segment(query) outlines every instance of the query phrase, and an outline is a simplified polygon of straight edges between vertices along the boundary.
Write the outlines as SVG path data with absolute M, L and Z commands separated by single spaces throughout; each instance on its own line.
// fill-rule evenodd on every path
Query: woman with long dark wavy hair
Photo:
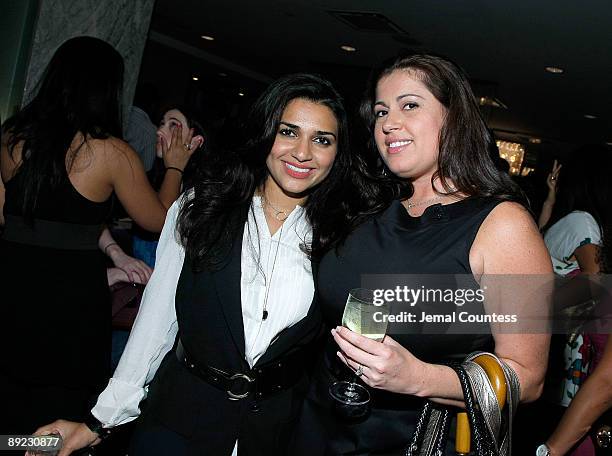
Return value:
M 86 416 L 88 400 L 102 386 L 110 367 L 110 342 L 109 293 L 106 281 L 106 265 L 101 250 L 108 252 L 111 245 L 99 246 L 99 240 L 111 207 L 111 193 L 115 193 L 131 217 L 149 230 L 161 230 L 167 210 L 180 193 L 181 173 L 193 151 L 176 138 L 164 157 L 168 172 L 158 195 L 148 184 L 141 162 L 135 152 L 121 140 L 120 104 L 123 73 L 123 59 L 112 46 L 96 38 L 80 37 L 66 41 L 55 53 L 44 75 L 38 92 L 31 102 L 3 125 L 3 140 L 0 158 L 2 180 L 6 188 L 4 209 L 5 227 L 0 244 L 0 274 L 4 299 L 0 309 L 1 335 L 0 400 L 3 410 L 0 417 L 0 431 L 5 434 L 27 434 L 57 415 L 80 419 Z
M 348 147 L 347 119 L 341 98 L 328 81 L 314 75 L 300 74 L 283 77 L 270 85 L 255 103 L 244 126 L 237 125 L 235 131 L 243 131 L 245 140 L 236 152 L 223 151 L 208 157 L 199 177 L 171 209 L 159 243 L 155 270 L 145 290 L 141 309 L 116 372 L 92 411 L 92 417 L 86 424 L 58 421 L 40 429 L 40 433 L 59 431 L 64 435 L 66 448 L 60 455 L 95 442 L 111 428 L 134 419 L 139 415 L 139 402 L 148 394 L 147 405 L 133 439 L 132 454 L 163 455 L 209 454 L 220 455 L 241 454 L 264 455 L 286 454 L 286 446 L 308 384 L 307 375 L 313 350 L 321 329 L 314 278 L 318 259 L 336 240 L 345 226 L 346 212 L 342 197 L 352 163 Z
M 320 264 L 319 287 L 323 317 L 332 330 L 314 376 L 314 380 L 306 399 L 292 455 L 403 454 L 414 433 L 423 399 L 461 407 L 464 397 L 457 374 L 446 364 L 450 359 L 461 360 L 475 350 L 492 351 L 520 380 L 520 400 L 531 401 L 539 396 L 545 370 L 549 337 L 544 334 L 488 334 L 444 333 L 447 326 L 422 324 L 421 316 L 452 315 L 458 310 L 454 302 L 436 303 L 435 312 L 423 302 L 394 309 L 395 316 L 401 309 L 415 313 L 415 323 L 391 324 L 381 343 L 340 326 L 349 290 L 360 287 L 365 278 L 393 274 L 436 275 L 441 283 L 447 275 L 467 277 L 463 286 L 477 292 L 482 277 L 500 274 L 549 274 L 551 261 L 531 216 L 522 204 L 522 195 L 507 175 L 497 170 L 489 154 L 492 140 L 465 75 L 455 64 L 441 57 L 419 54 L 392 59 L 375 72 L 368 87 L 361 111 L 383 165 L 378 175 L 372 174 L 361 212 L 351 219 L 358 224 L 339 247 L 325 254 Z M 349 420 L 334 416 L 329 387 L 337 381 L 356 375 L 370 388 L 371 411 Z M 475 315 L 494 312 L 483 302 L 461 308 Z M 341 403 L 352 404 L 349 395 Z M 448 446 L 446 454 L 456 454 Z

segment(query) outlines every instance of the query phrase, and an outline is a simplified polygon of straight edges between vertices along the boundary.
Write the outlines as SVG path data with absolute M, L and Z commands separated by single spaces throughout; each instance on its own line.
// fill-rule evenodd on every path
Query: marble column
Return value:
M 65 41 L 73 37 L 85 35 L 100 38 L 112 44 L 124 58 L 125 67 L 124 82 L 124 120 L 128 108 L 132 101 L 137 81 L 143 53 L 155 0 L 41 0 L 25 85 L 24 105 L 36 92 L 38 82 L 55 50 Z
M 22 0 L 0 2 L 0 43 L 3 43 L 0 47 L 0 119 L 5 120 L 12 115 L 19 109 L 23 95 L 25 79 L 30 51 L 33 32 L 38 10 L 38 0 Z

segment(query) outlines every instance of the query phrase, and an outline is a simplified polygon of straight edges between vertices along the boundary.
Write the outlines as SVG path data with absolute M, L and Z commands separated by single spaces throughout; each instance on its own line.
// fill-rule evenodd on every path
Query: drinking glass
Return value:
M 342 317 L 342 325 L 354 332 L 379 342 L 383 340 L 387 330 L 389 309 L 386 303 L 379 305 L 374 304 L 374 291 L 362 288 L 350 290 Z M 357 383 L 357 376 L 353 375 L 352 381 L 337 381 L 330 386 L 329 392 L 335 403 L 335 408 L 338 413 L 347 418 L 358 418 L 367 414 L 370 395 L 365 387 Z

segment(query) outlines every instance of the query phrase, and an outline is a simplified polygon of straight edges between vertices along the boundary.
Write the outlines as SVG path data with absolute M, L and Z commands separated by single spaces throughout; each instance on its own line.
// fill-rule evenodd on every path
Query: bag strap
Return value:
M 470 384 L 474 392 L 478 406 L 482 413 L 483 419 L 492 441 L 498 454 L 502 456 L 508 456 L 512 454 L 512 422 L 520 397 L 520 385 L 516 374 L 513 369 L 492 353 L 482 352 L 474 352 L 467 357 L 464 363 L 468 370 Z M 507 407 L 503 409 L 500 398 L 495 401 L 495 395 L 492 391 L 489 376 L 483 374 L 482 366 L 488 364 L 483 361 L 483 357 L 489 358 L 495 365 L 500 366 L 504 377 Z
M 449 410 L 430 401 L 426 401 L 421 411 L 421 413 L 416 425 L 414 434 L 410 442 L 404 451 L 404 456 L 435 456 L 444 454 L 451 420 Z
M 470 382 L 477 396 L 477 400 L 480 408 L 483 411 L 486 424 L 495 440 L 496 446 L 501 456 L 508 456 L 512 454 L 511 448 L 512 432 L 512 423 L 520 398 L 520 384 L 517 376 L 513 369 L 495 355 L 487 352 L 474 352 L 466 358 L 465 364 L 468 364 L 479 357 L 485 356 L 490 358 L 496 362 L 502 369 L 506 386 L 506 401 L 507 407 L 502 410 L 506 413 L 503 413 L 498 401 L 491 400 L 491 396 L 486 386 L 482 386 L 482 378 L 478 375 L 470 376 Z M 501 421 L 497 421 L 498 412 L 503 419 Z
M 511 456 L 512 421 L 520 395 L 520 386 L 515 372 L 492 353 L 476 352 L 469 355 L 463 363 L 448 364 L 457 374 L 461 385 L 475 449 L 475 456 Z M 433 456 L 444 455 L 450 419 L 450 410 L 426 400 L 419 418 L 412 438 L 404 452 L 404 456 Z M 485 370 L 474 359 L 483 355 L 491 357 L 501 367 L 506 385 L 505 392 L 507 406 L 502 413 L 503 401 L 501 405 Z
M 473 442 L 475 447 L 475 454 L 479 456 L 497 456 L 498 454 L 494 439 L 487 425 L 479 405 L 478 398 L 473 391 L 472 380 L 469 376 L 464 364 L 459 365 L 450 365 L 458 375 L 464 396 L 464 400 L 467 414 L 468 414 Z

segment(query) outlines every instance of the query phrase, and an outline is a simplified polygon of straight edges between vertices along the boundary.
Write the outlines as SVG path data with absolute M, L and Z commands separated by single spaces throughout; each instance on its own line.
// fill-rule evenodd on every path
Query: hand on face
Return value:
M 187 118 L 178 110 L 172 109 L 165 113 L 157 131 L 157 136 L 156 153 L 159 158 L 164 158 L 164 151 L 168 151 L 173 147 L 173 143 L 175 147 L 183 146 L 187 151 L 187 159 L 182 166 L 172 165 L 168 164 L 166 158 L 165 161 L 166 166 L 174 166 L 183 169 L 192 153 L 203 145 L 204 139 L 201 135 L 193 136 L 195 130 L 188 128 Z M 178 154 L 180 156 L 180 151 L 177 150 Z
M 328 175 L 333 165 L 337 151 L 338 124 L 335 116 L 330 108 L 322 104 L 298 98 L 289 102 L 282 115 L 281 120 L 274 143 L 266 161 L 270 175 L 265 187 L 270 191 L 279 190 L 286 195 L 291 196 L 303 197 L 315 186 L 322 182 Z
M 401 177 L 416 179 L 422 177 L 429 180 L 438 168 L 437 162 L 439 153 L 439 138 L 446 114 L 446 109 L 411 70 L 396 70 L 378 81 L 376 93 L 374 138 L 381 157 L 391 172 Z

